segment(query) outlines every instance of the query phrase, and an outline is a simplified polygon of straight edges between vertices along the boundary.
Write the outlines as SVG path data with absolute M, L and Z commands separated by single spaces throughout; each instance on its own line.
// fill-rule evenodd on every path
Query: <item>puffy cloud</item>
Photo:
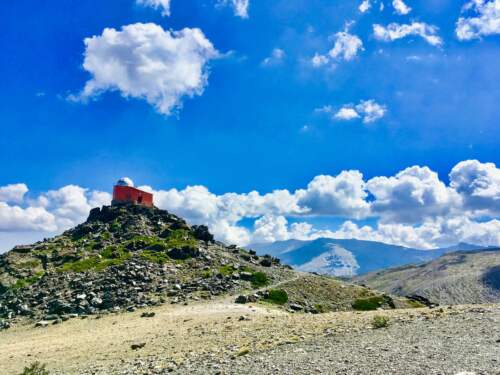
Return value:
M 111 203 L 111 195 L 108 193 L 95 191 L 91 191 L 75 185 L 68 185 L 57 190 L 53 190 L 41 195 L 38 201 L 39 206 L 43 207 L 55 216 L 58 229 L 67 229 L 82 222 L 86 219 L 91 208 L 100 206 Z
M 41 194 L 37 199 L 26 202 L 24 206 L 13 205 L 9 205 L 3 196 L 0 202 L 0 231 L 17 232 L 37 231 L 44 232 L 53 232 L 62 231 L 80 223 L 86 219 L 91 208 L 110 203 L 111 197 L 109 193 L 94 191 L 90 191 L 74 185 L 69 185 L 60 189 Z M 20 184 L 24 186 L 23 191 L 28 191 L 26 185 Z M 20 201 L 16 203 L 24 203 Z
M 313 67 L 317 68 L 322 66 L 328 64 L 329 60 L 329 59 L 327 56 L 316 53 L 311 60 L 311 65 L 312 63 Z
M 42 231 L 46 232 L 55 231 L 58 229 L 53 215 L 48 212 L 42 207 L 34 207 L 22 208 L 18 206 L 11 206 L 4 202 L 0 202 L 0 231 L 11 231 L 15 232 L 22 231 Z
M 435 26 L 420 22 L 414 22 L 410 24 L 402 24 L 392 23 L 387 26 L 385 26 L 378 24 L 373 25 L 374 36 L 378 40 L 388 42 L 414 35 L 422 37 L 425 41 L 434 46 L 438 46 L 442 45 L 442 39 L 437 34 L 438 28 Z
M 334 59 L 344 60 L 348 61 L 353 59 L 357 54 L 358 52 L 363 50 L 363 44 L 360 38 L 355 35 L 350 34 L 344 31 L 344 32 L 335 33 L 334 38 L 335 42 L 333 48 L 329 52 L 329 56 Z
M 331 60 L 336 61 L 344 60 L 349 61 L 355 58 L 359 52 L 364 50 L 362 40 L 357 36 L 351 34 L 346 31 L 335 33 L 332 37 L 334 41 L 334 46 L 328 53 L 328 55 L 324 55 L 316 54 L 311 60 L 313 67 L 319 67 L 329 63 Z
M 342 120 L 350 120 L 355 119 L 360 117 L 360 116 L 357 111 L 353 108 L 349 107 L 343 107 L 333 116 L 337 119 Z
M 112 28 L 106 28 L 101 35 L 85 39 L 85 57 L 83 66 L 92 76 L 78 96 L 70 96 L 70 100 L 85 100 L 93 98 L 106 91 L 119 91 L 123 97 L 144 99 L 160 113 L 168 116 L 176 108 L 182 107 L 182 98 L 202 94 L 208 82 L 207 62 L 219 55 L 212 44 L 198 28 L 185 28 L 179 31 L 167 31 L 153 23 L 144 24 L 138 23 L 125 26 L 119 31 Z
M 398 13 L 400 15 L 405 15 L 411 12 L 412 8 L 406 5 L 403 0 L 393 0 L 392 3 L 393 6 L 397 14 Z
M 136 0 L 137 4 L 150 7 L 157 9 L 161 9 L 162 11 L 162 15 L 165 16 L 169 16 L 170 14 L 170 0 Z
M 278 65 L 282 63 L 286 56 L 286 55 L 285 51 L 279 48 L 274 48 L 270 56 L 264 59 L 261 64 L 263 66 L 271 66 Z
M 250 4 L 250 0 L 218 0 L 218 4 L 222 6 L 230 6 L 233 8 L 234 12 L 235 15 L 242 18 L 248 18 L 248 12 Z
M 362 174 L 358 171 L 344 171 L 335 177 L 323 175 L 317 176 L 308 184 L 307 189 L 296 191 L 299 206 L 307 207 L 309 215 L 320 215 L 345 216 L 358 218 L 365 217 L 369 211 L 369 205 L 366 200 L 367 194 Z
M 361 4 L 359 5 L 358 9 L 361 13 L 365 13 L 366 12 L 371 8 L 371 5 L 370 0 L 363 0 Z
M 380 215 L 384 221 L 397 222 L 409 222 L 411 223 L 420 222 L 426 218 L 431 217 L 447 215 L 460 204 L 460 199 L 457 193 L 440 181 L 438 175 L 427 167 L 413 166 L 400 172 L 393 177 L 375 177 L 368 181 L 366 186 L 370 193 L 374 196 L 374 200 L 371 205 L 373 213 Z
M 6 186 L 0 187 L 0 201 L 6 202 L 17 203 L 21 203 L 23 200 L 25 195 L 28 191 L 28 187 L 22 183 L 17 184 L 10 184 Z
M 459 163 L 452 169 L 449 176 L 450 180 L 450 186 L 458 192 L 463 198 L 465 208 L 480 214 L 500 214 L 500 170 L 494 163 L 482 163 L 477 160 L 467 160 Z
M 456 35 L 459 40 L 468 40 L 477 39 L 489 35 L 500 34 L 500 0 L 472 0 L 464 6 L 463 11 L 471 11 L 475 13 L 475 17 L 460 17 L 457 22 L 456 27 Z
M 362 101 L 355 107 L 358 112 L 363 115 L 363 122 L 367 124 L 374 122 L 382 118 L 385 114 L 387 110 L 385 106 L 377 103 L 373 100 Z
M 264 243 L 268 242 L 281 241 L 289 239 L 289 236 L 286 217 L 280 216 L 269 216 L 267 215 L 255 221 L 254 227 L 255 229 L 253 235 L 253 241 L 257 243 Z
M 329 231 L 325 233 L 318 232 L 312 234 L 311 239 L 318 236 L 336 238 L 350 239 L 352 238 L 361 240 L 376 241 L 391 244 L 423 249 L 430 249 L 447 246 L 460 242 L 464 242 L 484 246 L 498 246 L 500 243 L 500 221 L 495 219 L 484 222 L 475 222 L 463 216 L 452 217 L 454 218 L 428 220 L 419 225 L 411 225 L 396 223 L 379 223 L 374 227 L 366 225 L 360 226 L 350 221 L 343 223 L 339 229 L 335 231 Z
M 358 105 L 348 104 L 343 106 L 338 111 L 334 111 L 332 106 L 326 106 L 316 109 L 315 112 L 320 113 L 327 113 L 332 115 L 333 119 L 337 120 L 346 121 L 361 118 L 365 124 L 370 124 L 384 117 L 387 111 L 387 106 L 377 103 L 374 99 L 362 100 Z

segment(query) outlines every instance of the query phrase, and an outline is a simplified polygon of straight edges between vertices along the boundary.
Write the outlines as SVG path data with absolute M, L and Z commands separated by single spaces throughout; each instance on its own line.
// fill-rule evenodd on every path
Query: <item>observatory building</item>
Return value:
M 129 203 L 151 207 L 153 206 L 153 194 L 143 191 L 134 187 L 132 180 L 126 177 L 119 179 L 113 189 L 113 196 L 112 205 L 122 204 L 125 203 Z

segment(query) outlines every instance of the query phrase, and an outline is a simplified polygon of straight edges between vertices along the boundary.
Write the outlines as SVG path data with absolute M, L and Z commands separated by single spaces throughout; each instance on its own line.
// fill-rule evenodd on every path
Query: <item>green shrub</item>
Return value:
M 413 308 L 422 308 L 427 307 L 424 304 L 418 301 L 414 300 L 408 300 L 407 302 L 410 307 Z
M 121 229 L 121 225 L 115 218 L 115 221 L 111 224 L 110 229 L 111 232 L 116 232 L 120 230 Z
M 375 310 L 380 307 L 384 302 L 384 298 L 381 296 L 372 296 L 372 297 L 356 299 L 352 306 L 355 310 L 366 311 Z
M 29 261 L 26 261 L 18 264 L 17 267 L 17 268 L 26 269 L 31 269 L 40 266 L 40 261 L 38 260 L 33 260 Z
M 377 316 L 374 316 L 372 323 L 373 328 L 378 329 L 387 327 L 389 323 L 389 318 L 385 316 L 379 315 L 375 315 Z
M 151 250 L 143 250 L 141 254 L 140 253 L 141 258 L 142 258 L 150 262 L 160 264 L 164 264 L 170 260 L 169 256 L 165 253 Z
M 25 367 L 23 371 L 20 375 L 49 375 L 49 373 L 46 369 L 46 365 L 45 364 L 41 364 L 38 362 L 33 362 L 29 367 Z
M 202 273 L 202 277 L 205 279 L 211 278 L 213 275 L 212 271 L 211 270 L 207 270 Z
M 266 274 L 262 272 L 254 272 L 252 273 L 251 282 L 253 287 L 260 287 L 264 286 L 268 284 L 269 280 Z
M 283 305 L 288 301 L 288 295 L 286 291 L 281 289 L 272 289 L 268 291 L 268 295 L 265 299 L 265 301 L 269 302 L 274 304 Z
M 315 303 L 314 308 L 318 313 L 323 313 L 327 312 L 327 307 L 323 306 L 325 305 L 320 304 L 316 304 Z
M 224 265 L 219 268 L 219 273 L 225 276 L 229 276 L 233 274 L 236 270 L 232 265 Z
M 74 272 L 78 273 L 92 270 L 101 271 L 111 266 L 121 265 L 125 260 L 130 259 L 132 255 L 121 247 L 111 246 L 106 248 L 101 252 L 101 256 L 92 256 L 88 258 L 72 262 L 65 263 L 61 267 L 57 268 L 59 272 Z
M 169 236 L 165 239 L 166 245 L 169 249 L 170 248 L 197 247 L 198 242 L 193 236 L 191 232 L 185 229 L 177 229 L 170 232 Z
M 44 275 L 44 271 L 41 271 L 36 273 L 32 276 L 26 278 L 18 279 L 14 285 L 13 284 L 12 289 L 22 289 L 37 282 Z

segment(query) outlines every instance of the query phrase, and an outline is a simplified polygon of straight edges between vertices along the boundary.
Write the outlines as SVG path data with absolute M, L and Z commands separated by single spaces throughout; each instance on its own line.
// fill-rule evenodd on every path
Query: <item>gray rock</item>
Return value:
M 131 349 L 134 350 L 143 349 L 141 348 L 145 347 L 146 343 L 144 342 L 136 342 L 131 345 Z
M 235 303 L 242 304 L 244 304 L 248 302 L 248 301 L 247 297 L 243 295 L 240 295 L 236 298 Z
M 35 326 L 35 327 L 39 327 L 44 328 L 48 326 L 49 324 L 49 322 L 47 321 L 40 321 L 36 323 Z

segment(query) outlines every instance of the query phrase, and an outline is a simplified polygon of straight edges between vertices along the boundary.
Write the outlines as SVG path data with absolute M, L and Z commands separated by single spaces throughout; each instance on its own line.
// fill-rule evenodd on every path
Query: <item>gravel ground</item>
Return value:
M 401 374 L 500 375 L 500 305 L 469 305 L 439 308 L 362 312 L 346 312 L 319 314 L 289 314 L 266 305 L 236 305 L 229 299 L 181 306 L 161 306 L 147 311 L 156 312 L 153 318 L 141 318 L 142 312 L 109 315 L 96 319 L 77 319 L 44 328 L 35 328 L 31 325 L 16 327 L 0 333 L 0 374 L 20 374 L 24 366 L 36 361 L 46 363 L 51 375 L 82 375 L 217 374 Z M 389 319 L 389 327 L 376 329 L 372 326 L 376 315 L 383 315 Z M 140 348 L 132 349 L 133 344 L 144 344 Z
M 482 374 L 500 374 L 500 308 L 473 308 L 444 315 L 435 319 L 416 319 L 412 321 L 396 321 L 387 328 L 375 329 L 336 334 L 328 334 L 323 337 L 294 344 L 279 346 L 267 352 L 252 353 L 232 359 L 219 361 L 208 358 L 200 358 L 185 364 L 178 373 L 203 374 L 360 374 L 459 374 L 463 375 Z

